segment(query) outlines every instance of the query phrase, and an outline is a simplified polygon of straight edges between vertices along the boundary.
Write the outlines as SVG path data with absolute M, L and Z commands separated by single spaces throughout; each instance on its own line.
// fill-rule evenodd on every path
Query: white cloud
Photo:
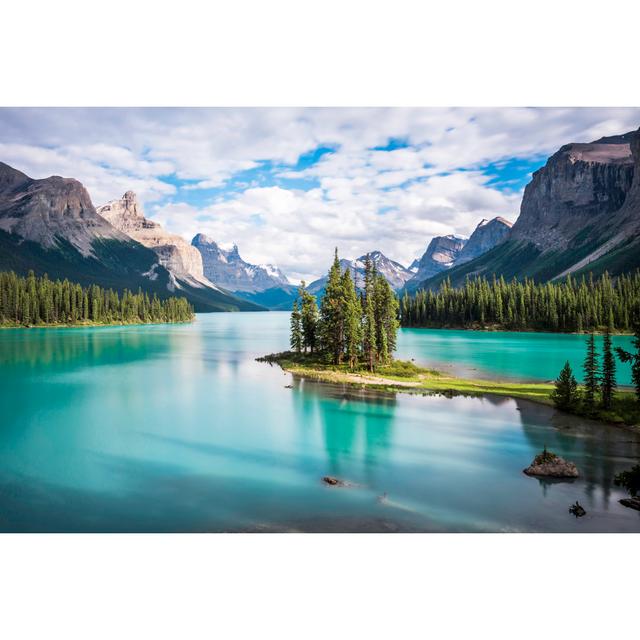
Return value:
M 254 263 L 277 263 L 293 276 L 323 273 L 336 243 L 344 256 L 353 257 L 377 248 L 405 264 L 422 252 L 433 235 L 448 233 L 469 235 L 480 218 L 501 215 L 514 220 L 517 216 L 521 194 L 492 188 L 480 167 L 511 158 L 545 157 L 567 142 L 589 140 L 639 127 L 640 109 L 553 108 L 479 109 L 463 108 L 227 109 L 0 109 L 0 159 L 37 178 L 55 174 L 78 178 L 86 185 L 96 205 L 119 196 L 128 189 L 136 190 L 155 219 L 187 238 L 202 230 L 225 243 L 237 242 L 243 255 Z M 258 169 L 264 162 L 281 167 L 279 178 L 311 178 L 319 185 L 305 191 L 261 184 L 256 178 L 204 202 L 205 189 L 224 188 L 226 181 L 245 170 Z M 324 145 L 337 150 L 301 172 L 293 169 L 300 156 Z M 390 139 L 405 140 L 408 146 L 391 151 L 373 150 L 386 145 Z

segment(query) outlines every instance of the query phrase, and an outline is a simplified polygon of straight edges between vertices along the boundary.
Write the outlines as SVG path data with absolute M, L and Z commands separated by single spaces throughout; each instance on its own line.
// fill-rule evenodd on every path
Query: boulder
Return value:
M 323 483 L 324 483 L 330 486 L 346 486 L 346 483 L 344 481 L 332 476 L 324 476 L 322 479 Z
M 578 469 L 574 463 L 567 461 L 553 453 L 546 450 L 546 447 L 544 451 L 536 456 L 530 466 L 522 470 L 526 475 L 535 476 L 557 478 L 577 478 L 579 475 Z
M 586 510 L 580 505 L 578 501 L 576 501 L 575 504 L 571 505 L 569 509 L 569 512 L 577 518 L 582 517 L 586 514 Z
M 619 501 L 623 506 L 634 509 L 640 511 L 640 498 L 636 497 L 621 499 Z

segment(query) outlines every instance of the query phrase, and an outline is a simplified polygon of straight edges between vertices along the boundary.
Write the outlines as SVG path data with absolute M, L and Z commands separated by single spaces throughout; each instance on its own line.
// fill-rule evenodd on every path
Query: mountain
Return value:
M 133 191 L 127 191 L 121 199 L 115 200 L 97 208 L 97 213 L 117 229 L 143 245 L 153 250 L 158 256 L 159 262 L 176 278 L 184 280 L 195 286 L 200 286 L 219 289 L 205 278 L 203 271 L 203 262 L 200 252 L 181 237 L 164 231 L 160 224 L 145 218 L 142 207 Z
M 430 242 L 425 252 L 419 261 L 414 261 L 411 266 L 415 270 L 411 273 L 411 277 L 406 284 L 406 288 L 411 291 L 416 289 L 421 283 L 435 275 L 450 268 L 455 262 L 467 243 L 467 239 L 452 235 L 445 236 L 436 236 Z
M 207 278 L 228 290 L 234 292 L 245 292 L 254 293 L 281 286 L 289 286 L 288 278 L 275 265 L 253 265 L 243 260 L 236 245 L 229 250 L 224 250 L 212 239 L 203 234 L 197 234 L 193 239 L 191 244 L 201 255 L 204 268 L 204 273 Z
M 596 276 L 606 270 L 613 275 L 640 268 L 640 130 L 621 135 L 602 138 L 590 143 L 574 143 L 563 146 L 549 158 L 545 166 L 535 172 L 524 193 L 519 217 L 504 241 L 488 252 L 447 272 L 454 285 L 463 283 L 468 274 L 501 275 L 508 279 L 525 276 L 544 281 L 592 271 Z M 440 275 L 425 281 L 424 286 L 437 287 L 444 277 Z
M 381 252 L 376 250 L 368 254 L 378 272 L 384 276 L 394 290 L 398 290 L 402 288 L 408 280 L 412 278 L 414 274 L 399 263 L 389 259 Z M 340 259 L 340 263 L 342 272 L 350 269 L 357 289 L 361 289 L 364 285 L 365 261 L 367 254 L 365 254 L 355 260 Z M 322 296 L 327 280 L 327 275 L 309 284 L 307 288 L 310 292 L 317 296 Z
M 165 297 L 175 292 L 186 296 L 198 310 L 231 310 L 256 307 L 217 290 L 206 291 L 187 282 L 175 281 L 169 272 L 159 261 L 155 253 L 116 228 L 96 212 L 88 193 L 81 183 L 76 180 L 57 176 L 36 180 L 4 163 L 0 163 L 0 269 L 10 269 L 23 274 L 32 269 L 38 276 L 46 273 L 53 278 L 68 278 L 84 285 L 95 284 L 120 290 L 126 288 L 134 290 L 138 288 Z
M 493 248 L 505 239 L 513 225 L 511 222 L 501 217 L 497 217 L 490 220 L 484 219 L 480 222 L 454 261 L 455 266 L 468 262 L 482 255 Z
M 291 285 L 286 276 L 277 266 L 269 264 L 259 265 L 254 265 L 243 260 L 236 245 L 229 250 L 222 249 L 214 240 L 203 234 L 199 233 L 192 240 L 193 249 L 198 251 L 202 258 L 204 273 L 206 277 L 227 290 L 232 292 L 238 297 L 272 310 L 290 310 L 297 293 L 297 286 Z

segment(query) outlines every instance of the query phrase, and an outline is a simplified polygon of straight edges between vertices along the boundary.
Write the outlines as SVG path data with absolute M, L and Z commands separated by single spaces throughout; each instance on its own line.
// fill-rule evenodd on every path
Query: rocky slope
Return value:
M 496 246 L 504 240 L 508 235 L 513 223 L 501 217 L 497 217 L 490 220 L 483 219 L 478 225 L 462 249 L 457 256 L 454 262 L 456 266 L 470 261 L 482 255 Z
M 607 269 L 613 275 L 640 268 L 640 130 L 626 134 L 604 138 L 590 143 L 574 143 L 566 145 L 550 157 L 544 167 L 535 172 L 525 190 L 518 219 L 503 242 L 483 255 L 453 269 L 447 273 L 453 284 L 461 284 L 468 275 L 496 273 L 507 278 L 528 276 L 543 281 L 575 274 L 591 272 L 597 275 Z M 443 276 L 435 276 L 424 284 L 430 287 L 439 286 Z
M 239 254 L 238 247 L 234 245 L 231 250 L 224 250 L 212 239 L 203 234 L 197 234 L 192 241 L 192 248 L 201 256 L 205 276 L 220 286 L 232 292 L 256 293 L 279 287 L 290 287 L 288 280 L 281 270 L 273 265 L 253 265 L 243 260 Z
M 171 234 L 162 229 L 161 225 L 145 218 L 142 207 L 133 191 L 127 191 L 121 199 L 115 200 L 97 208 L 97 213 L 117 229 L 136 241 L 153 250 L 158 256 L 159 262 L 176 278 L 189 281 L 196 286 L 215 287 L 212 283 L 204 277 L 203 262 L 199 251 L 178 235 Z
M 5 164 L 0 162 L 0 269 L 11 269 L 23 274 L 31 270 L 40 275 L 46 273 L 53 278 L 67 278 L 85 285 L 94 283 L 119 290 L 140 288 L 163 297 L 177 292 L 185 295 L 199 311 L 250 309 L 258 307 L 219 291 L 194 285 L 191 281 L 176 279 L 160 262 L 156 253 L 116 228 L 96 211 L 86 190 L 77 180 L 53 176 L 45 179 L 35 180 Z

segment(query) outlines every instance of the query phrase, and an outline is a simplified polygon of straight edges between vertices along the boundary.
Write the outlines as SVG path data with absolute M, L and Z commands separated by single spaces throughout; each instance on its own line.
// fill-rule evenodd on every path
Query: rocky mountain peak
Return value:
M 120 198 L 99 207 L 96 212 L 116 228 L 142 244 L 155 251 L 159 258 L 159 262 L 171 273 L 180 278 L 192 278 L 198 285 L 211 286 L 204 276 L 201 254 L 195 248 L 191 246 L 180 236 L 169 233 L 162 229 L 161 225 L 145 217 L 142 205 L 138 201 L 135 192 L 129 190 Z
M 215 240 L 199 232 L 192 240 L 192 245 L 200 252 L 203 262 L 204 273 L 207 278 L 232 292 L 241 293 L 256 293 L 283 286 L 289 286 L 288 280 L 282 271 L 272 264 L 256 265 L 247 262 L 240 256 L 238 247 L 235 243 L 230 250 L 226 250 L 221 248 Z
M 508 237 L 510 231 L 513 223 L 501 217 L 496 217 L 490 220 L 483 219 L 478 225 L 455 260 L 456 266 L 470 261 L 492 249 Z

